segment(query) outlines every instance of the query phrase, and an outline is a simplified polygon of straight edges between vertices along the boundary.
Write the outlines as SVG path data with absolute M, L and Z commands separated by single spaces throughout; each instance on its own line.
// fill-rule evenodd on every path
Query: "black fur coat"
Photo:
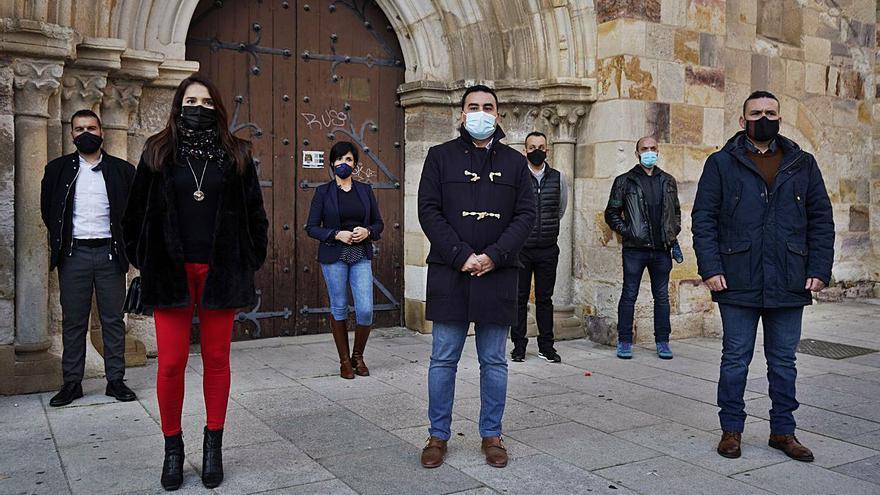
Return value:
M 170 165 L 157 172 L 147 165 L 142 158 L 138 167 L 123 222 L 124 236 L 128 257 L 132 264 L 140 270 L 142 289 L 141 302 L 147 308 L 171 308 L 188 306 L 190 299 L 177 213 L 173 176 Z M 268 239 L 268 222 L 263 203 L 256 167 L 252 163 L 244 174 L 239 174 L 231 164 L 223 166 L 223 186 L 218 209 L 209 271 L 201 304 L 205 309 L 232 309 L 252 306 L 255 301 L 254 275 L 266 258 Z

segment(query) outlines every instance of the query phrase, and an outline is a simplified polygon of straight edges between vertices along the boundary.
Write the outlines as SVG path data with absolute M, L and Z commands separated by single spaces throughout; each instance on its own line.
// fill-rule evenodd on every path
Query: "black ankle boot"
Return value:
M 202 478 L 203 485 L 208 488 L 214 488 L 220 485 L 223 480 L 224 476 L 222 461 L 222 440 L 223 430 L 209 430 L 206 426 L 204 432 Z
M 166 491 L 172 491 L 176 490 L 181 486 L 183 479 L 184 451 L 184 447 L 181 433 L 174 436 L 165 436 L 165 454 L 161 477 L 161 484 Z

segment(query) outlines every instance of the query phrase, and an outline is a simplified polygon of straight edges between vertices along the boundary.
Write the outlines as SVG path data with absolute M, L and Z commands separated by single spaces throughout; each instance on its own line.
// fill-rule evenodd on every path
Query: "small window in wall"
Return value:
M 757 34 L 770 39 L 800 47 L 803 21 L 802 8 L 796 0 L 758 0 Z

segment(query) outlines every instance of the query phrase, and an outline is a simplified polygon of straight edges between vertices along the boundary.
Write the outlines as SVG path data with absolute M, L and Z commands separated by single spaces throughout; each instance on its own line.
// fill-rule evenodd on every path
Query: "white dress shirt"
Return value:
M 110 226 L 110 212 L 109 201 L 105 181 L 101 170 L 95 170 L 101 162 L 102 157 L 99 158 L 98 163 L 93 165 L 80 156 L 80 168 L 76 181 L 73 211 L 73 239 L 99 239 L 112 237 Z

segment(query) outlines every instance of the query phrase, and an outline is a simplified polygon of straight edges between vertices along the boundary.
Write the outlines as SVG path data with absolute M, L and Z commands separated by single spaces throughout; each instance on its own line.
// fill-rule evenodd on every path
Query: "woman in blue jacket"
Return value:
M 372 242 L 379 240 L 384 226 L 371 185 L 353 180 L 351 176 L 358 161 L 358 150 L 352 143 L 343 141 L 335 144 L 330 150 L 329 159 L 335 179 L 317 188 L 312 202 L 306 227 L 309 236 L 320 241 L 318 256 L 330 299 L 331 316 L 330 320 L 332 332 L 340 359 L 340 376 L 351 380 L 355 374 L 368 377 L 369 371 L 363 360 L 363 355 L 373 320 L 373 278 L 371 260 L 373 255 Z M 350 284 L 357 318 L 353 349 L 350 355 L 347 331 L 348 295 L 347 289 Z

